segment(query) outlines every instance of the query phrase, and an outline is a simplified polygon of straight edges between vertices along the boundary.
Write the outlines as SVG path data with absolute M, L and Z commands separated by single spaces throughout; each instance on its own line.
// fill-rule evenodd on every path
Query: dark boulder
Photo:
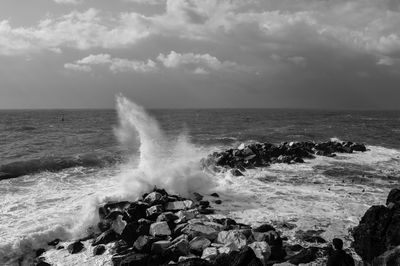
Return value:
M 141 202 L 132 202 L 127 209 L 127 212 L 130 217 L 131 222 L 132 221 L 136 221 L 142 218 L 146 218 L 146 210 L 150 207 L 147 203 Z
M 274 227 L 272 225 L 268 224 L 263 224 L 253 229 L 256 232 L 263 232 L 276 231 Z
M 147 266 L 147 263 L 149 256 L 148 254 L 135 253 L 133 252 L 131 253 L 120 255 L 114 255 L 112 258 L 112 262 L 114 266 Z
M 84 246 L 80 241 L 79 241 L 71 243 L 67 247 L 67 249 L 70 254 L 74 254 L 78 253 L 83 250 Z
M 245 246 L 238 252 L 233 252 L 229 255 L 231 255 L 233 259 L 232 260 L 231 266 L 240 266 L 244 265 L 251 266 L 263 266 L 262 262 L 257 258 L 254 252 L 250 247 L 246 246 Z
M 400 203 L 400 188 L 395 188 L 390 191 L 386 201 L 386 204 L 388 207 L 391 202 L 393 204 Z
M 101 244 L 107 244 L 111 242 L 115 241 L 120 237 L 111 229 L 109 229 L 101 234 L 93 240 L 92 245 L 93 246 L 95 246 Z
M 93 250 L 93 254 L 94 256 L 98 255 L 102 255 L 105 251 L 106 249 L 104 245 L 97 245 Z
M 319 235 L 324 232 L 322 231 L 324 230 L 308 230 L 306 231 L 300 230 L 296 232 L 295 237 L 300 240 L 311 243 L 325 243 L 328 242 Z
M 319 249 L 316 247 L 311 247 L 304 249 L 297 254 L 291 257 L 290 257 L 288 261 L 293 264 L 297 265 L 301 263 L 308 263 L 313 261 L 316 260 Z
M 215 266 L 215 265 L 206 260 L 199 258 L 191 258 L 178 262 L 177 266 Z

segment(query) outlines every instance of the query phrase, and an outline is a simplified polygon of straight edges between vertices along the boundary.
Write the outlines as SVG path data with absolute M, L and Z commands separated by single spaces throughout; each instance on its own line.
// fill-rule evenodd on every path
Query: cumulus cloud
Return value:
M 102 65 L 108 67 L 110 71 L 114 73 L 123 72 L 151 72 L 157 70 L 156 62 L 149 60 L 147 62 L 141 61 L 124 59 L 120 58 L 114 58 L 107 54 L 98 54 L 96 55 L 90 55 L 73 63 L 68 63 L 64 65 L 65 68 L 70 70 L 87 72 L 92 71 L 92 66 L 98 65 Z
M 92 66 L 99 65 L 107 66 L 111 72 L 115 73 L 122 72 L 152 72 L 162 68 L 167 69 L 175 69 L 182 70 L 196 74 L 208 74 L 212 71 L 244 71 L 248 69 L 244 66 L 241 66 L 234 62 L 228 61 L 221 61 L 217 58 L 208 54 L 179 53 L 172 51 L 166 55 L 160 53 L 156 59 L 156 62 L 150 59 L 146 61 L 141 61 L 119 58 L 115 58 L 108 54 L 101 54 L 91 55 L 76 61 L 73 63 L 68 63 L 64 65 L 65 68 L 70 70 L 88 72 L 92 70 Z

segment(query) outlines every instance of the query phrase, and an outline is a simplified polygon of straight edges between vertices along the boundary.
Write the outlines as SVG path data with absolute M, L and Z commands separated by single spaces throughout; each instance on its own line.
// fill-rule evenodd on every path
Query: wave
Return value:
M 102 155 L 102 156 L 94 154 L 84 154 L 68 157 L 43 157 L 38 159 L 34 159 L 22 161 L 18 161 L 6 164 L 0 166 L 0 180 L 14 178 L 19 177 L 25 175 L 32 174 L 45 171 L 55 172 L 74 167 L 102 167 L 119 162 L 122 159 L 117 155 Z

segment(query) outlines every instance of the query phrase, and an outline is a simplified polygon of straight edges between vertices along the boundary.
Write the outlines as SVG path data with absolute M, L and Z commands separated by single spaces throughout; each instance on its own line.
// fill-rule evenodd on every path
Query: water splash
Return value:
M 213 179 L 202 171 L 199 163 L 201 158 L 205 156 L 206 152 L 195 146 L 188 141 L 188 137 L 184 134 L 174 137 L 167 137 L 160 128 L 156 120 L 146 113 L 142 107 L 130 101 L 121 95 L 118 95 L 116 99 L 117 103 L 117 109 L 119 120 L 119 127 L 115 129 L 116 136 L 123 145 L 130 146 L 139 146 L 139 159 L 135 160 L 137 154 L 133 154 L 129 164 L 125 166 L 122 174 L 123 196 L 129 199 L 135 198 L 155 186 L 164 188 L 170 192 L 188 196 L 193 192 L 205 192 L 215 185 Z

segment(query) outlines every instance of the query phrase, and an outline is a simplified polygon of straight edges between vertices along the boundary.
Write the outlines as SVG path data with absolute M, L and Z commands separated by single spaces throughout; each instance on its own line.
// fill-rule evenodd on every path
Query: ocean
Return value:
M 374 204 L 383 204 L 390 189 L 397 186 L 400 175 L 400 111 L 335 111 L 280 109 L 222 109 L 176 110 L 170 109 L 146 110 L 124 98 L 118 98 L 116 110 L 0 110 L 0 240 L 0 264 L 11 263 L 55 238 L 66 239 L 83 235 L 87 227 L 95 223 L 96 207 L 100 202 L 110 199 L 134 198 L 155 185 L 183 194 L 188 194 L 196 190 L 202 193 L 219 192 L 224 203 L 219 207 L 219 212 L 244 222 L 254 224 L 270 221 L 290 221 L 302 229 L 323 229 L 328 239 L 334 236 L 349 238 L 348 230 L 356 225 L 367 208 Z M 269 167 L 248 170 L 243 177 L 234 177 L 228 172 L 214 172 L 201 166 L 200 160 L 213 152 L 253 142 L 327 141 L 331 138 L 366 143 L 368 151 L 364 153 L 342 154 L 332 158 L 319 156 L 302 164 L 274 164 Z M 83 210 L 93 210 L 93 217 L 84 217 Z

